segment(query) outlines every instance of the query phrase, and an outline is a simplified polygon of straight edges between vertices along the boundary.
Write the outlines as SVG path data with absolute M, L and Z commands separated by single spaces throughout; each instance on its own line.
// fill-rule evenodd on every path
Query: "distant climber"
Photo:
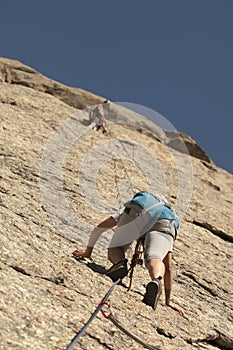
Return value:
M 154 195 L 143 191 L 138 193 L 129 201 L 124 206 L 120 211 L 112 215 L 95 227 L 90 236 L 86 249 L 83 251 L 78 249 L 73 252 L 73 256 L 90 258 L 94 247 L 101 234 L 105 231 L 112 228 L 117 225 L 117 227 L 110 243 L 108 250 L 108 256 L 113 265 L 106 273 L 113 281 L 126 276 L 128 272 L 125 254 L 133 241 L 139 237 L 132 232 L 138 230 L 139 234 L 143 233 L 145 267 L 146 265 L 152 281 L 147 284 L 146 292 L 142 301 L 146 304 L 150 306 L 155 310 L 160 296 L 162 292 L 162 285 L 161 280 L 164 279 L 165 299 L 166 305 L 177 311 L 183 316 L 183 310 L 178 306 L 171 302 L 172 276 L 172 260 L 173 244 L 176 237 L 179 224 L 179 220 L 174 211 L 168 204 L 167 199 L 162 195 Z M 144 205 L 147 201 L 148 209 Z
M 110 104 L 110 101 L 106 99 L 105 101 L 100 104 L 98 104 L 95 108 L 91 110 L 89 115 L 90 127 L 95 130 L 97 131 L 101 130 L 103 134 L 104 133 L 107 133 L 107 128 L 105 120 L 105 114 L 106 106 Z

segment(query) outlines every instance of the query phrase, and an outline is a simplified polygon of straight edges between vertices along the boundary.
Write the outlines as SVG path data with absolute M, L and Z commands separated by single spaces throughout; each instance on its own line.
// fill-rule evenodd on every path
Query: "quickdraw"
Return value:
M 132 258 L 131 261 L 130 267 L 128 272 L 129 274 L 130 281 L 129 286 L 127 290 L 128 291 L 130 291 L 132 287 L 133 274 L 135 266 L 138 264 L 141 265 L 143 264 L 142 256 L 143 252 L 143 245 L 142 238 L 139 238 L 137 241 L 135 248 L 135 250 Z
M 94 319 L 97 315 L 99 311 L 103 308 L 106 303 L 106 302 L 116 285 L 120 283 L 122 280 L 119 278 L 116 282 L 115 281 L 109 290 L 105 295 L 94 312 L 86 323 L 81 329 L 75 336 L 67 347 L 66 350 L 71 350 L 78 341 L 83 334 Z
M 109 320 L 117 327 L 128 336 L 141 345 L 145 348 L 151 350 L 161 350 L 161 348 L 160 347 L 156 347 L 146 343 L 141 339 L 133 333 L 130 331 L 117 320 L 113 315 L 110 309 L 110 304 L 108 303 L 103 303 L 104 305 L 102 306 L 107 306 L 108 308 L 108 315 L 104 309 L 101 310 L 101 312 L 105 318 Z

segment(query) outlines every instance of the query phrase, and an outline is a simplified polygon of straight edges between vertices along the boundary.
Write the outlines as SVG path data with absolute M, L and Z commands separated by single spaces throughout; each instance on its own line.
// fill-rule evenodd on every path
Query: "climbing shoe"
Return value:
M 111 278 L 113 282 L 117 281 L 119 278 L 122 279 L 126 276 L 128 272 L 127 265 L 127 259 L 125 259 L 117 263 L 112 265 L 112 266 L 106 273 L 107 276 Z
M 142 301 L 144 303 L 147 305 L 151 306 L 154 310 L 156 309 L 159 298 L 162 292 L 161 276 L 152 281 L 147 284 L 146 288 L 146 292 Z

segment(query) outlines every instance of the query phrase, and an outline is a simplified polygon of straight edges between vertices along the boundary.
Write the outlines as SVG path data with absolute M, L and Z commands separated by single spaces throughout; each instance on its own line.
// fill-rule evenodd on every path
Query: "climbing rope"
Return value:
M 138 264 L 142 265 L 142 261 L 141 257 L 143 253 L 143 248 L 142 240 L 138 238 L 134 254 L 131 260 L 131 265 L 129 271 L 128 271 L 130 279 L 130 283 L 127 291 L 131 290 L 133 277 L 134 267 Z M 122 207 L 123 203 L 122 199 L 121 201 L 121 196 L 118 185 L 117 166 L 117 159 L 113 157 L 114 173 L 114 180 L 116 188 L 117 196 L 117 197 L 119 201 L 119 206 Z M 129 190 L 131 190 L 132 194 L 135 195 L 136 191 L 134 190 L 132 182 L 129 174 L 119 153 L 118 154 L 118 155 L 120 162 L 125 174 L 129 184 Z M 127 155 L 128 153 L 125 147 L 112 131 L 108 122 L 105 119 L 105 123 L 108 129 L 108 132 L 111 138 L 118 141 L 120 146 Z M 140 247 L 142 247 L 142 250 L 139 251 Z M 113 149 L 109 151 L 113 153 Z M 131 250 L 131 246 L 130 245 L 129 251 Z M 114 140 L 114 144 L 115 146 L 115 142 Z
M 108 133 L 110 137 L 113 141 L 113 146 L 116 147 L 116 141 L 118 141 L 118 143 L 121 149 L 128 155 L 129 159 L 131 158 L 126 148 L 122 142 L 117 137 L 112 130 L 110 126 L 110 124 L 104 117 L 104 121 L 108 131 Z M 117 156 L 119 160 L 123 170 L 128 182 L 129 186 L 128 190 L 130 190 L 133 195 L 137 192 L 134 190 L 132 182 L 130 176 L 126 167 L 123 161 L 119 151 L 118 150 Z M 115 158 L 113 158 L 114 174 L 114 178 L 116 186 L 117 196 L 118 200 L 119 198 L 120 205 L 122 204 L 120 192 L 118 187 L 117 164 L 117 159 Z M 113 153 L 113 148 L 112 150 L 110 146 L 109 151 L 111 153 Z
M 71 350 L 78 341 L 83 334 L 94 319 L 97 315 L 100 310 L 102 309 L 106 302 L 116 285 L 120 283 L 121 281 L 120 277 L 116 282 L 114 282 L 110 289 L 108 291 L 103 298 L 94 312 L 86 323 L 81 329 L 75 336 L 67 347 L 66 350 Z
M 112 312 L 107 313 L 102 309 L 107 306 L 110 312 L 110 305 L 107 300 L 112 292 L 116 285 L 121 283 L 122 280 L 119 278 L 111 287 L 103 298 L 94 312 L 86 323 L 81 329 L 75 336 L 65 350 L 71 350 L 77 342 L 97 315 L 100 310 L 104 317 L 108 319 L 123 332 L 137 342 L 142 345 L 146 348 L 150 350 L 160 350 L 160 348 L 152 346 L 147 344 L 137 336 L 130 331 L 125 328 L 112 314 Z M 136 245 L 134 254 L 132 258 L 130 267 L 128 271 L 130 279 L 130 283 L 128 288 L 128 292 L 131 289 L 132 285 L 133 274 L 136 264 L 142 264 L 141 256 L 143 253 L 143 249 L 142 239 L 138 239 Z M 116 186 L 117 197 L 119 201 L 120 206 L 122 206 L 121 196 L 118 185 L 117 166 L 117 159 L 113 158 L 114 179 Z M 134 195 L 136 192 L 133 188 L 132 182 L 128 172 L 121 157 L 118 151 L 118 157 L 128 181 L 130 189 Z M 112 146 L 116 146 L 115 140 L 118 140 L 120 146 L 126 153 L 128 153 L 125 147 L 117 137 L 113 133 L 105 119 L 104 119 L 109 135 L 114 142 Z
M 145 348 L 151 350 L 161 350 L 161 348 L 160 347 L 156 347 L 146 343 L 140 338 L 129 330 L 118 321 L 113 315 L 110 309 L 110 304 L 106 302 L 105 301 L 104 306 L 106 306 L 109 308 L 108 315 L 104 309 L 101 310 L 102 315 L 107 319 L 109 320 L 117 327 L 128 336 L 141 345 Z
M 129 272 L 128 270 L 130 281 L 128 291 L 131 290 L 133 277 L 133 275 L 134 269 L 137 264 L 143 265 L 143 260 L 141 259 L 143 252 L 144 248 L 143 246 L 142 239 L 139 238 L 137 241 L 134 254 L 131 259 L 131 262 Z M 120 146 L 125 153 L 130 157 L 126 148 L 124 144 L 119 140 L 111 129 L 110 124 L 103 116 L 103 119 L 107 128 L 109 136 L 110 136 L 113 141 L 114 139 L 113 146 L 116 146 L 116 141 L 114 140 L 117 140 Z M 117 197 L 119 201 L 119 206 L 122 207 L 123 203 L 118 185 L 117 166 L 117 159 L 113 158 L 114 181 L 116 187 Z M 134 196 L 137 192 L 134 190 L 132 182 L 130 176 L 126 167 L 120 155 L 120 152 L 118 152 L 118 157 L 127 179 L 129 186 L 128 191 L 129 189 Z M 113 153 L 113 148 L 112 150 L 110 146 L 109 151 L 109 152 Z
M 121 283 L 122 279 L 119 278 L 111 287 L 105 295 L 94 312 L 86 323 L 81 329 L 75 336 L 70 343 L 66 348 L 66 350 L 71 350 L 77 343 L 80 338 L 84 333 L 94 319 L 97 315 L 100 310 L 101 312 L 104 317 L 105 318 L 109 320 L 117 327 L 128 336 L 132 338 L 132 339 L 140 344 L 145 348 L 151 350 L 161 350 L 161 348 L 150 345 L 146 343 L 120 323 L 113 315 L 110 309 L 110 305 L 107 301 L 107 300 L 112 292 L 116 285 Z M 108 314 L 106 311 L 106 305 L 108 309 Z

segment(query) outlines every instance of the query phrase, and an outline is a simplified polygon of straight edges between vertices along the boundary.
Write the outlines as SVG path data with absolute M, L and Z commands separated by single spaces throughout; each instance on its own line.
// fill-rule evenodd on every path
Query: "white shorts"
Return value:
M 145 261 L 156 258 L 162 260 L 164 259 L 168 252 L 173 252 L 173 238 L 170 234 L 164 233 L 157 231 L 150 231 L 145 235 L 144 248 L 144 257 Z

